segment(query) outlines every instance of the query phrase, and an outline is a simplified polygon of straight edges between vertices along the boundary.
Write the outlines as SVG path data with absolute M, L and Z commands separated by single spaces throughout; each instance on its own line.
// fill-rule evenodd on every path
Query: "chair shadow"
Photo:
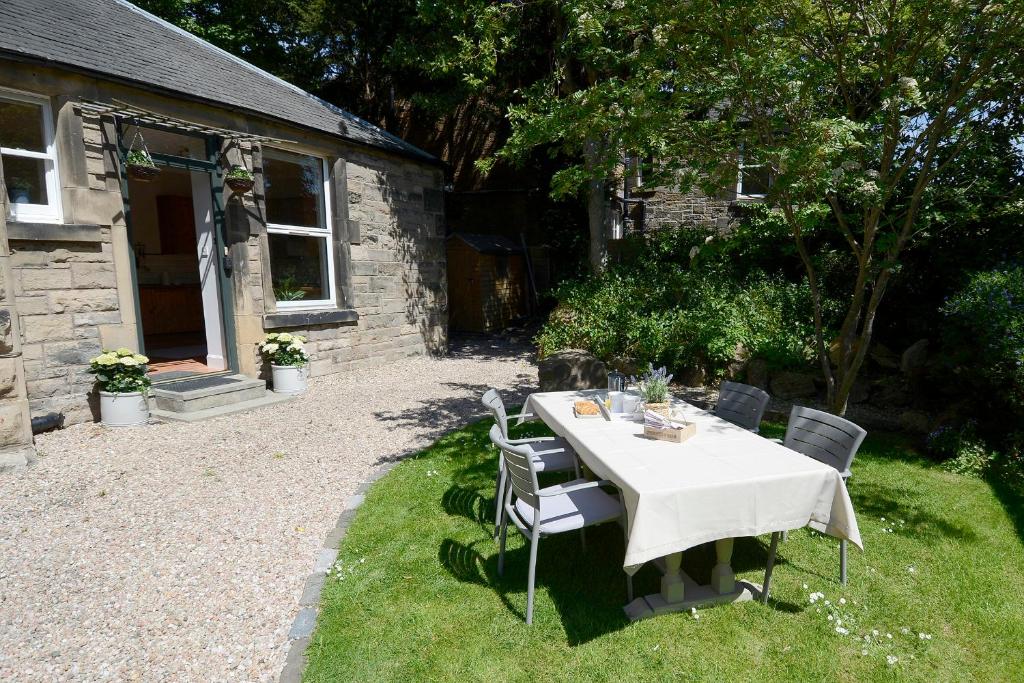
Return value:
M 899 487 L 871 482 L 855 482 L 851 480 L 848 490 L 858 517 L 893 520 L 903 520 L 906 524 L 901 526 L 901 531 L 911 532 L 916 539 L 936 539 L 942 537 L 950 537 L 967 542 L 975 542 L 978 538 L 973 529 L 927 511 L 915 501 L 922 499 L 922 494 L 911 487 Z
M 495 501 L 493 497 L 484 497 L 476 489 L 457 485 L 451 487 L 442 495 L 441 502 L 442 507 L 447 514 L 461 516 L 479 525 L 493 527 L 494 517 Z

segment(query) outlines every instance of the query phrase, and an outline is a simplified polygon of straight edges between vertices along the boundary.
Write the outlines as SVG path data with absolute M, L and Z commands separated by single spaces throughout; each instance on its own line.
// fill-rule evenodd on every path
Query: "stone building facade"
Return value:
M 177 69 L 218 67 L 207 74 L 181 74 L 184 84 L 198 77 L 213 81 L 232 69 L 221 89 L 227 102 L 212 102 L 201 93 L 174 90 L 173 83 L 137 83 L 124 76 L 55 62 L 87 59 L 75 54 L 44 59 L 22 53 L 16 25 L 0 29 L 0 246 L 0 465 L 23 463 L 31 452 L 31 418 L 61 426 L 93 420 L 97 415 L 93 376 L 87 372 L 89 359 L 107 348 L 148 346 L 146 328 L 176 314 L 174 300 L 146 299 L 151 293 L 174 294 L 172 262 L 208 264 L 207 278 L 190 286 L 190 295 L 203 296 L 199 317 L 206 324 L 207 369 L 258 377 L 265 372 L 255 346 L 269 330 L 307 335 L 313 376 L 386 363 L 407 355 L 440 352 L 447 344 L 443 170 L 434 158 L 126 4 L 112 2 L 101 10 L 115 12 L 161 55 L 181 54 Z M 198 242 L 189 249 L 151 248 L 140 233 L 151 204 L 169 217 L 182 207 L 146 198 L 153 191 L 127 178 L 125 155 L 136 131 L 149 140 L 163 178 L 183 185 Z M 89 36 L 76 37 L 100 4 L 81 0 L 43 10 L 78 12 L 84 25 L 62 27 L 70 33 L 39 49 L 64 50 L 79 39 L 87 56 Z M 23 121 L 50 136 L 43 153 L 8 144 L 28 113 L 41 119 Z M 238 164 L 253 172 L 253 190 L 238 194 L 224 185 L 225 173 Z M 52 182 L 48 205 L 58 209 L 54 217 L 28 218 L 25 209 L 44 208 L 46 182 Z M 14 6 L 8 22 L 46 21 Z M 38 164 L 39 188 L 23 181 L 30 164 Z M 309 216 L 300 226 L 279 225 L 281 216 Z M 281 275 L 286 266 L 300 273 L 297 282 Z M 159 71 L 153 78 L 177 78 Z

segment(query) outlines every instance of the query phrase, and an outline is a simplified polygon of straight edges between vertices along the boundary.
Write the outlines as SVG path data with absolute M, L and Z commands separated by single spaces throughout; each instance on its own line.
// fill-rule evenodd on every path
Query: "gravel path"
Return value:
M 505 389 L 513 400 L 526 394 L 537 380 L 526 349 L 499 342 L 465 344 L 444 359 L 412 358 L 378 369 L 314 379 L 306 396 L 276 407 L 196 424 L 163 424 L 117 431 L 88 423 L 38 437 L 39 463 L 23 472 L 0 476 L 0 681 L 274 681 L 286 656 L 286 637 L 306 575 L 310 573 L 323 540 L 356 487 L 377 464 L 420 448 L 482 412 L 478 397 L 489 385 Z

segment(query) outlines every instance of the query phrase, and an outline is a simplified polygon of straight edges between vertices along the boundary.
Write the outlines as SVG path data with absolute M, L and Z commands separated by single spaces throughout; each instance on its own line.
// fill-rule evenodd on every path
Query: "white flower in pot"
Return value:
M 89 372 L 96 375 L 99 387 L 101 422 L 109 426 L 132 426 L 146 423 L 149 417 L 149 408 L 145 397 L 151 382 L 147 375 L 148 358 L 127 348 L 120 348 L 112 351 L 105 350 L 98 356 L 90 360 Z
M 262 356 L 271 363 L 273 391 L 277 393 L 296 394 L 304 392 L 307 387 L 308 365 L 309 357 L 304 347 L 305 337 L 288 333 L 268 333 L 258 346 Z

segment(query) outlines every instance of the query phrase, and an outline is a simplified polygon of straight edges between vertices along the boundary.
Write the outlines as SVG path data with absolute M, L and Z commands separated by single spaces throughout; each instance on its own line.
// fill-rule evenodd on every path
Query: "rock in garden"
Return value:
M 776 397 L 782 399 L 790 399 L 811 396 L 816 394 L 816 389 L 814 379 L 811 375 L 794 372 L 782 372 L 775 375 L 771 380 L 771 393 Z
M 768 389 L 768 367 L 767 362 L 763 359 L 755 358 L 748 363 L 746 369 L 746 383 L 750 385 L 763 389 Z
M 886 369 L 893 370 L 899 369 L 900 365 L 900 357 L 890 349 L 883 344 L 877 343 L 871 347 L 868 356 L 879 366 Z
M 731 380 L 739 380 L 743 375 L 749 361 L 750 351 L 741 343 L 737 343 L 732 358 L 726 368 L 726 377 Z
M 851 389 L 848 400 L 850 404 L 858 404 L 867 401 L 871 392 L 871 387 L 869 381 L 862 379 L 856 379 Z
M 930 420 L 928 415 L 922 411 L 910 410 L 904 412 L 900 415 L 899 422 L 901 429 L 907 432 L 918 434 L 929 432 Z
M 679 373 L 679 381 L 685 386 L 697 387 L 704 386 L 707 380 L 707 372 L 701 365 L 684 367 Z
M 875 406 L 903 406 L 908 405 L 911 401 L 912 396 L 906 382 L 902 377 L 896 376 L 890 376 L 876 382 L 872 392 L 873 402 Z
M 585 350 L 571 349 L 553 353 L 537 363 L 540 391 L 560 391 L 599 388 L 606 388 L 608 371 L 604 363 Z
M 926 339 L 921 339 L 913 344 L 904 351 L 901 358 L 900 368 L 903 373 L 908 376 L 917 376 L 923 374 L 928 359 L 929 341 Z

